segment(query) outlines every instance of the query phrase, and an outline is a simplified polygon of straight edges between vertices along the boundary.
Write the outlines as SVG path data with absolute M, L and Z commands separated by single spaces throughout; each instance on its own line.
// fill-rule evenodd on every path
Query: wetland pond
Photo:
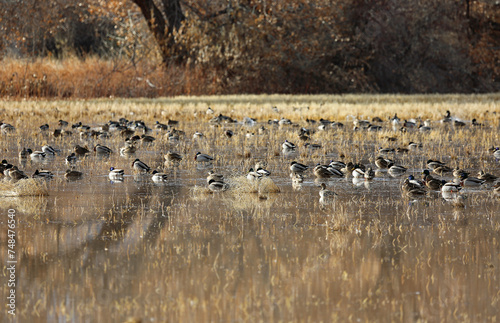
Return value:
M 45 120 L 31 122 L 32 128 L 16 123 L 16 132 L 2 135 L 2 157 L 30 175 L 37 169 L 49 169 L 55 178 L 46 180 L 46 196 L 0 196 L 0 230 L 3 277 L 2 284 L 4 307 L 0 321 L 25 322 L 360 322 L 489 322 L 498 320 L 500 304 L 500 221 L 499 202 L 490 182 L 477 188 L 462 188 L 460 203 L 443 198 L 439 191 L 429 191 L 423 196 L 409 196 L 401 190 L 401 182 L 411 174 L 420 179 L 428 159 L 437 159 L 470 171 L 474 177 L 481 168 L 499 176 L 500 164 L 487 150 L 490 143 L 498 142 L 498 116 L 491 127 L 481 129 L 444 127 L 435 119 L 435 129 L 428 133 L 393 131 L 388 122 L 380 123 L 388 129 L 373 133 L 352 130 L 352 126 L 322 131 L 298 118 L 291 121 L 314 131 L 309 142 L 321 144 L 321 148 L 312 151 L 298 139 L 299 128 L 292 125 L 270 125 L 264 117 L 255 124 L 224 123 L 214 127 L 206 115 L 199 121 L 181 119 L 176 128 L 186 132 L 177 140 L 168 138 L 164 132 L 154 128 L 154 121 L 167 118 L 147 116 L 155 143 L 137 145 L 137 152 L 129 157 L 118 154 L 125 139 L 115 132 L 108 138 L 81 137 L 74 128 L 72 136 L 53 138 L 51 132 L 43 133 L 37 129 Z M 404 153 L 391 153 L 387 156 L 409 169 L 403 175 L 394 177 L 380 169 L 372 181 L 356 180 L 352 176 L 318 180 L 311 170 L 315 165 L 341 159 L 373 166 L 380 146 L 399 147 L 410 141 L 421 142 L 423 147 Z M 16 317 L 8 314 L 8 216 L 15 209 L 16 230 Z M 65 159 L 77 144 L 93 148 L 98 142 L 114 150 L 109 157 L 100 158 L 92 153 L 78 159 L 74 168 L 84 173 L 81 180 L 67 181 Z M 248 189 L 245 174 L 259 161 L 266 161 L 271 180 L 279 192 Z M 19 160 L 18 155 L 24 146 L 38 151 L 44 143 L 61 150 L 53 157 L 45 157 L 43 161 Z M 150 174 L 136 174 L 131 166 L 136 157 L 168 177 L 165 183 L 153 183 Z M 230 187 L 226 192 L 212 192 L 207 189 L 207 174 L 210 170 L 223 174 Z M 302 183 L 292 185 L 289 165 L 294 159 L 309 166 Z M 177 165 L 164 165 L 166 151 L 180 152 L 184 159 Z M 319 195 L 321 181 L 338 195 L 324 204 Z M 290 155 L 282 153 L 282 144 L 286 139 L 298 145 L 297 152 Z M 197 151 L 216 157 L 212 163 L 198 163 L 193 159 Z M 102 122 L 82 117 L 81 121 L 95 128 L 112 118 L 103 112 Z M 108 178 L 110 167 L 125 169 L 123 180 Z M 46 120 L 52 129 L 57 128 L 58 114 Z M 123 114 L 129 119 L 147 119 L 138 112 L 134 116 Z M 195 131 L 203 132 L 204 138 L 192 138 Z M 232 139 L 225 136 L 225 130 L 235 131 Z M 385 137 L 398 137 L 396 142 L 386 141 Z M 449 181 L 454 177 L 450 174 L 440 178 Z M 259 134 L 261 125 L 267 130 Z

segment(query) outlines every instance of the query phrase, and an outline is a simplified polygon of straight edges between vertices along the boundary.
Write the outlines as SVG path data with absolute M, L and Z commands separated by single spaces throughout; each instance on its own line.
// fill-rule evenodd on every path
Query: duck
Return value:
M 306 148 L 312 150 L 318 150 L 322 148 L 322 145 L 320 144 L 305 143 L 304 146 Z
M 409 175 L 408 178 L 409 182 L 414 186 L 423 189 L 425 189 L 426 186 L 424 182 L 419 180 L 415 179 L 413 175 Z
M 385 158 L 381 156 L 378 156 L 375 161 L 375 165 L 379 168 L 381 169 L 385 169 L 389 168 L 394 165 L 394 161 L 390 159 Z
M 54 156 L 59 150 L 52 147 L 53 146 L 48 145 L 44 145 L 42 148 L 42 151 L 47 155 Z
M 15 127 L 10 124 L 6 123 L 0 122 L 0 129 L 3 134 L 7 134 L 15 132 Z
M 124 170 L 122 169 L 117 169 L 113 167 L 110 167 L 110 171 L 108 175 L 108 177 L 112 180 L 120 179 L 124 177 Z
M 399 125 L 400 121 L 400 118 L 397 117 L 397 113 L 395 113 L 393 117 L 390 118 L 390 121 L 393 126 L 395 126 Z
M 329 163 L 329 167 L 339 170 L 341 170 L 346 167 L 346 164 L 344 162 L 340 161 L 333 161 L 333 160 Z
M 500 148 L 498 147 L 496 147 L 494 153 L 493 151 L 493 156 L 498 159 L 500 159 Z
M 23 148 L 23 150 L 19 152 L 19 158 L 22 159 L 27 159 L 30 154 L 31 149 L 29 149 Z
M 234 132 L 231 130 L 225 130 L 224 135 L 228 138 L 230 138 L 234 136 Z
M 260 174 L 264 177 L 267 177 L 271 175 L 271 172 L 261 167 L 258 167 L 256 170 L 256 172 Z
M 171 127 L 167 124 L 159 123 L 161 122 L 157 121 L 155 123 L 155 129 L 157 129 L 161 131 L 168 131 L 170 128 Z
M 76 155 L 83 156 L 89 153 L 90 152 L 88 148 L 87 147 L 83 147 L 79 145 L 76 145 L 74 148 L 74 153 L 75 151 Z
M 455 178 L 461 178 L 462 175 L 468 176 L 469 174 L 468 172 L 464 171 L 464 170 L 457 167 L 453 169 L 453 173 L 452 173 Z
M 459 192 L 462 188 L 462 187 L 459 181 L 457 182 L 456 180 L 451 182 L 447 182 L 443 180 L 442 183 L 441 192 L 451 192 L 455 193 Z
M 439 121 L 442 123 L 449 123 L 453 120 L 451 116 L 451 114 L 449 110 L 447 110 L 445 116 Z
M 446 174 L 454 172 L 452 171 L 454 170 L 444 164 L 443 166 L 439 166 L 433 169 L 433 172 L 441 176 L 445 176 Z
M 332 191 L 327 189 L 325 183 L 321 183 L 321 189 L 319 192 L 320 198 L 323 199 L 327 199 L 332 198 L 337 195 L 336 193 Z
M 428 175 L 424 175 L 424 182 L 427 187 L 432 190 L 441 190 L 442 185 L 443 187 L 443 182 L 432 177 L 431 175 L 427 174 Z
M 431 131 L 432 128 L 428 126 L 426 126 L 422 124 L 420 124 L 418 128 L 418 131 L 421 132 L 427 132 Z
M 198 131 L 196 131 L 193 135 L 193 140 L 202 139 L 205 137 L 204 134 Z
M 290 169 L 292 173 L 302 173 L 306 171 L 309 167 L 303 164 L 299 163 L 295 161 L 292 161 L 290 165 Z
M 371 167 L 368 167 L 364 173 L 364 178 L 367 180 L 371 180 L 375 177 L 375 173 L 372 169 Z
M 44 124 L 39 127 L 39 128 L 41 132 L 47 132 L 45 131 L 49 130 L 50 127 L 49 124 Z
M 441 161 L 429 159 L 426 163 L 427 167 L 433 170 L 438 167 L 443 166 L 445 166 L 445 163 L 441 162 Z
M 410 141 L 407 146 L 409 148 L 407 149 L 414 150 L 420 148 L 424 147 L 423 146 L 421 143 L 417 143 Z
M 208 183 L 208 187 L 211 191 L 215 192 L 226 191 L 228 188 L 228 184 L 221 181 L 217 181 L 213 179 L 210 179 Z
M 500 194 L 500 182 L 498 182 L 493 186 L 493 190 L 495 194 Z
M 384 155 L 391 153 L 395 153 L 395 149 L 393 148 L 383 148 L 381 146 L 378 150 L 378 153 Z
M 391 176 L 396 176 L 404 174 L 407 170 L 408 169 L 404 167 L 399 165 L 392 165 L 388 170 L 389 174 L 393 175 Z
M 478 123 L 476 119 L 474 117 L 471 122 L 472 126 L 477 127 L 482 127 L 485 126 L 481 123 Z
M 464 174 L 462 174 L 462 175 L 460 178 L 461 182 L 464 187 L 478 187 L 486 183 L 486 180 L 482 180 L 475 177 L 470 177 Z
M 112 150 L 109 147 L 101 145 L 102 144 L 96 144 L 93 149 L 96 154 L 101 155 L 108 155 L 112 154 Z
M 139 172 L 146 173 L 150 171 L 150 167 L 143 162 L 139 160 L 141 159 L 136 158 L 133 162 L 132 164 L 132 168 L 136 171 Z
M 34 151 L 30 153 L 30 156 L 31 160 L 38 161 L 45 159 L 46 155 L 47 154 L 42 151 Z
M 485 173 L 482 169 L 478 174 L 478 179 L 484 180 L 488 182 L 492 182 L 496 180 L 498 177 L 492 174 L 488 173 Z
M 83 173 L 78 171 L 67 169 L 64 176 L 67 180 L 75 180 L 80 179 L 83 177 Z
M 68 126 L 69 124 L 69 122 L 63 120 L 59 120 L 58 122 L 58 126 L 61 128 L 64 128 Z
M 263 175 L 253 170 L 255 169 L 251 168 L 247 174 L 246 178 L 250 181 L 260 180 L 261 179 Z
M 206 154 L 200 153 L 202 152 L 197 152 L 194 158 L 195 161 L 200 162 L 209 163 L 213 161 L 214 159 L 213 157 Z
M 54 177 L 53 173 L 47 170 L 40 170 L 36 169 L 34 173 L 33 173 L 31 177 L 34 178 L 39 178 L 50 179 Z
M 156 183 L 162 183 L 167 182 L 168 176 L 167 178 L 167 174 L 158 172 L 159 171 L 155 170 L 152 173 L 152 181 Z
M 291 152 L 295 151 L 297 147 L 296 146 L 294 143 L 287 141 L 289 140 L 284 140 L 286 141 L 282 144 L 282 148 L 283 152 Z
M 318 163 L 314 168 L 313 171 L 314 175 L 318 178 L 329 178 L 333 176 L 335 174 L 329 169 L 335 169 L 326 165 L 322 165 Z
M 147 135 L 143 134 L 140 137 L 140 141 L 144 144 L 148 144 L 153 142 L 157 139 L 152 136 Z
M 9 177 L 15 180 L 25 179 L 29 177 L 25 175 L 23 171 L 19 170 L 17 166 L 12 166 L 6 170 Z
M 406 128 L 412 129 L 416 127 L 416 123 L 412 121 L 404 120 L 403 127 Z
M 209 181 L 212 180 L 220 182 L 223 182 L 224 178 L 225 177 L 221 174 L 218 174 L 212 171 L 210 171 L 208 172 L 207 181 L 207 185 Z
M 164 155 L 166 162 L 171 163 L 177 164 L 181 162 L 179 161 L 182 161 L 183 157 L 178 153 L 170 151 L 166 151 L 168 152 Z
M 342 172 L 347 175 L 352 173 L 352 172 L 359 167 L 352 162 L 348 162 L 345 167 L 341 169 Z
M 364 178 L 365 174 L 365 172 L 360 168 L 356 167 L 352 172 L 352 176 L 355 178 Z
M 74 152 L 72 153 L 68 156 L 65 159 L 65 163 L 68 165 L 72 165 L 76 163 L 77 159 L 77 157 L 75 153 Z
M 413 175 L 410 175 L 409 177 L 404 180 L 401 186 L 402 190 L 410 195 L 425 195 L 426 193 L 425 185 L 414 179 Z
M 135 153 L 137 149 L 134 144 L 126 144 L 125 146 L 120 148 L 120 155 L 123 156 L 131 155 Z

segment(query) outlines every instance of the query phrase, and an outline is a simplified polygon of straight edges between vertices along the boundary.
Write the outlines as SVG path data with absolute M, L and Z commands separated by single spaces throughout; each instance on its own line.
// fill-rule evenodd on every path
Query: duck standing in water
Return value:
M 137 158 L 137 160 L 136 158 L 132 164 L 132 168 L 136 171 L 143 173 L 146 173 L 150 171 L 150 167 L 143 162 L 141 161 Z

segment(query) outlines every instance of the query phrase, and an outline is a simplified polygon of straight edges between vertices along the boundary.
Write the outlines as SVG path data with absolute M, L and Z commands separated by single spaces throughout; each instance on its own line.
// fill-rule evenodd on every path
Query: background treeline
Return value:
M 213 94 L 262 93 L 465 93 L 500 91 L 500 3 L 496 1 L 428 0 L 328 0 L 220 0 L 211 1 L 189 0 L 153 0 L 166 16 L 166 7 L 179 2 L 183 19 L 178 28 L 169 31 L 168 44 L 175 44 L 175 51 L 169 52 L 154 36 L 138 6 L 131 0 L 56 0 L 48 1 L 26 0 L 0 0 L 0 97 L 77 97 L 81 98 L 119 96 L 126 97 Z

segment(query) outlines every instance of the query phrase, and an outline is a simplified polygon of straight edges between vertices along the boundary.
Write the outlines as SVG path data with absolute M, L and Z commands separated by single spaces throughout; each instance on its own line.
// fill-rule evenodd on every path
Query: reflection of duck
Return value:
M 327 189 L 325 183 L 321 183 L 321 189 L 319 193 L 320 197 L 323 199 L 333 198 L 333 197 L 337 195 L 336 193 L 332 191 Z

